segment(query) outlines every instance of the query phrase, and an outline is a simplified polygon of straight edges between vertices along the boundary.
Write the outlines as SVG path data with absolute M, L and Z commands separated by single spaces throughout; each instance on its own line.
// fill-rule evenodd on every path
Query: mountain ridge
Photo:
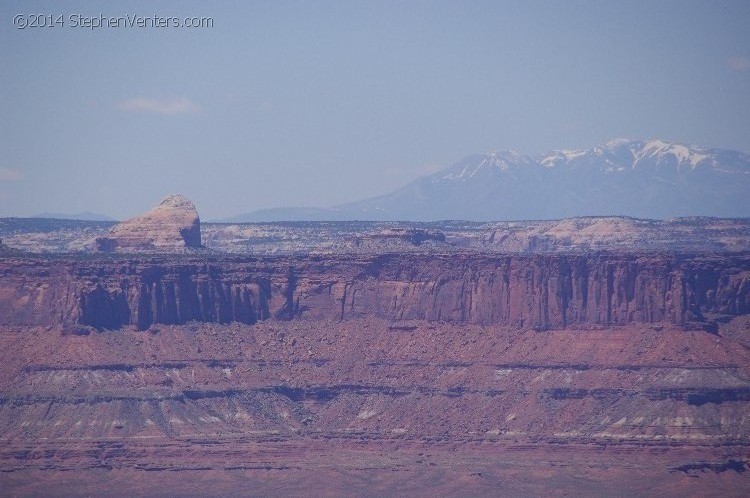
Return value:
M 49 219 L 67 220 L 90 221 L 102 221 L 111 222 L 118 221 L 114 218 L 104 214 L 87 211 L 76 213 L 65 213 L 43 212 L 30 217 L 28 218 Z
M 750 202 L 746 194 L 750 189 L 750 155 L 739 151 L 666 142 L 662 140 L 614 139 L 589 149 L 557 150 L 534 156 L 507 151 L 471 155 L 436 173 L 419 178 L 390 193 L 329 208 L 279 208 L 256 211 L 236 216 L 227 221 L 236 222 L 310 220 L 372 220 L 429 221 L 459 219 L 476 221 L 554 219 L 585 216 L 627 216 L 656 219 L 693 216 L 750 217 Z

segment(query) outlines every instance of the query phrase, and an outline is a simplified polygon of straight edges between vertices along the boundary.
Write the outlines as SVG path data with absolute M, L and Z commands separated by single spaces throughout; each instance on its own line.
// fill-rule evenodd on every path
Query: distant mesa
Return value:
M 427 230 L 415 228 L 387 228 L 376 233 L 371 236 L 375 240 L 397 240 L 409 243 L 413 245 L 418 246 L 428 241 L 442 243 L 446 242 L 445 234 L 439 231 L 433 230 Z
M 428 249 L 446 249 L 452 247 L 446 241 L 446 234 L 440 231 L 409 227 L 392 227 L 354 237 L 349 243 L 349 248 L 357 251 L 374 252 L 399 252 L 416 250 L 417 248 Z
M 118 221 L 109 216 L 88 211 L 73 214 L 59 213 L 53 213 L 49 212 L 39 213 L 31 218 L 50 219 L 67 220 L 90 221 L 96 221 L 111 222 Z
M 167 251 L 201 247 L 200 219 L 194 204 L 186 198 L 180 195 L 169 195 L 156 207 L 144 214 L 115 225 L 106 237 L 96 238 L 96 249 L 101 252 L 128 251 L 143 251 L 156 250 Z

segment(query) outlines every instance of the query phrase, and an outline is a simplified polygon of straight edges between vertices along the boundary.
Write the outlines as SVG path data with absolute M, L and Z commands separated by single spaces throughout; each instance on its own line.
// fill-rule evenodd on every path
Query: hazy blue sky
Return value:
M 195 201 L 203 219 L 224 217 L 260 208 L 294 205 L 326 206 L 383 193 L 472 153 L 504 149 L 537 154 L 551 149 L 589 147 L 614 137 L 651 138 L 750 151 L 750 1 L 516 1 L 166 2 L 35 2 L 3 0 L 0 9 L 0 216 L 91 210 L 122 218 L 141 212 L 169 193 L 182 193 Z M 78 28 L 70 26 L 69 15 L 97 16 L 203 16 L 213 18 L 214 28 Z M 15 29 L 12 18 L 18 14 L 63 14 L 65 27 Z

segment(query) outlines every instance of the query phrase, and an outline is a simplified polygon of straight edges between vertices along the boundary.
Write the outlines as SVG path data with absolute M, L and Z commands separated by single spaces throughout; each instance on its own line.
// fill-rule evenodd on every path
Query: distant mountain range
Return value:
M 618 139 L 586 150 L 561 150 L 534 157 L 509 151 L 472 155 L 440 172 L 420 178 L 389 194 L 330 208 L 282 208 L 261 210 L 241 215 L 225 221 L 239 222 L 313 220 L 385 220 L 426 221 L 456 219 L 483 221 L 502 220 L 559 219 L 570 217 L 620 215 L 657 219 L 686 216 L 750 217 L 750 155 L 738 151 L 690 146 L 656 140 L 647 141 Z
M 74 214 L 53 213 L 45 212 L 31 217 L 34 218 L 54 219 L 69 220 L 94 221 L 116 221 L 115 219 L 106 215 L 86 211 Z

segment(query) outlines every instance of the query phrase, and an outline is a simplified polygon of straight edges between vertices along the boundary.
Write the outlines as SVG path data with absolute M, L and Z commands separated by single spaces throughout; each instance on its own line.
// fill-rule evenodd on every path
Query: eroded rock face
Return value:
M 442 451 L 448 468 L 456 470 L 456 458 L 475 459 L 447 478 L 460 486 L 461 493 L 480 496 L 505 492 L 507 479 L 475 492 L 464 483 L 469 472 L 482 471 L 472 482 L 489 481 L 488 470 L 475 462 L 497 462 L 515 478 L 526 480 L 530 468 L 549 485 L 553 469 L 598 469 L 603 482 L 626 475 L 630 482 L 654 482 L 653 476 L 642 477 L 644 468 L 690 484 L 680 495 L 748 495 L 746 478 L 750 404 L 750 256 L 596 253 L 586 255 L 487 255 L 478 253 L 297 256 L 297 257 L 178 257 L 164 254 L 97 257 L 20 255 L 0 259 L 0 490 L 30 479 L 29 469 L 42 471 L 46 484 L 26 493 L 42 495 L 83 472 L 92 480 L 74 494 L 91 494 L 104 472 L 136 477 L 129 482 L 140 483 L 143 475 L 161 475 L 160 488 L 122 488 L 123 497 L 164 488 L 169 475 L 229 483 L 225 495 L 238 494 L 240 474 L 249 484 L 242 488 L 258 490 L 256 477 L 244 468 L 260 468 L 275 484 L 268 495 L 278 494 L 278 479 L 320 479 L 320 468 L 363 468 L 356 478 L 362 495 L 372 494 L 375 468 L 411 481 L 386 489 L 433 490 L 432 481 L 443 479 L 443 468 L 426 473 L 429 486 L 411 478 L 432 469 Z M 691 331 L 688 325 L 718 323 L 718 335 Z M 732 478 L 724 488 L 702 478 L 714 474 Z M 617 495 L 624 487 L 583 492 L 593 496 Z M 545 494 L 541 487 L 510 493 L 519 497 Z M 383 455 L 408 455 L 383 467 Z M 334 455 L 342 460 L 321 465 L 320 455 Z M 624 494 L 648 495 L 652 487 Z M 457 494 L 455 486 L 433 494 Z
M 518 328 L 551 329 L 661 322 L 700 328 L 714 325 L 707 315 L 733 316 L 750 313 L 750 262 L 748 254 L 728 256 L 618 255 L 560 256 L 548 255 L 516 256 L 396 254 L 355 258 L 222 258 L 173 260 L 165 257 L 82 261 L 18 259 L 4 262 L 0 267 L 0 325 L 83 325 L 112 330 L 130 324 L 144 330 L 154 324 L 254 322 L 269 319 L 286 320 L 300 318 L 344 320 L 371 316 L 384 319 L 513 326 Z
M 441 232 L 434 230 L 428 230 L 412 228 L 391 228 L 380 231 L 371 237 L 377 239 L 389 240 L 389 239 L 407 242 L 413 245 L 420 245 L 427 241 L 432 241 L 441 243 L 445 243 L 445 235 Z
M 136 217 L 114 226 L 106 237 L 96 238 L 96 250 L 106 252 L 112 252 L 118 250 L 132 251 L 153 250 L 177 250 L 185 248 L 201 248 L 200 220 L 196 209 L 193 203 L 181 195 L 169 195 L 159 205 L 143 215 Z
M 386 253 L 393 252 L 409 252 L 431 250 L 452 250 L 451 246 L 446 243 L 446 236 L 442 231 L 417 228 L 391 227 L 372 233 L 368 233 L 354 237 L 345 245 L 347 251 L 358 252 Z

